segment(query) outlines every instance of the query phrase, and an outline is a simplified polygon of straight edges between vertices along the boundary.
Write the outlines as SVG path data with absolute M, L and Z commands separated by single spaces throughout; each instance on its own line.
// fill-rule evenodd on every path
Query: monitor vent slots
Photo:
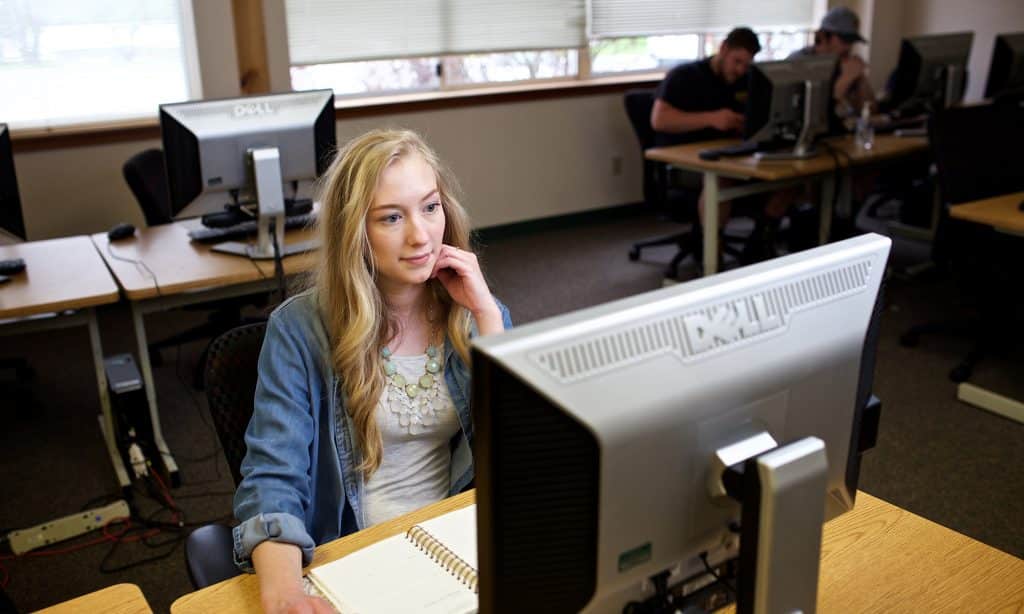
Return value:
M 669 317 L 655 322 L 596 337 L 573 345 L 545 349 L 529 356 L 535 364 L 564 383 L 577 381 L 641 362 L 666 353 L 672 353 L 684 360 L 696 359 L 774 330 L 783 330 L 791 313 L 811 308 L 862 291 L 866 288 L 871 269 L 870 260 L 863 261 L 810 275 L 800 280 L 741 297 L 728 302 L 693 309 L 682 315 Z M 692 337 L 704 330 L 694 323 L 694 317 L 710 324 L 723 321 L 723 309 L 727 328 L 731 333 L 709 350 Z M 718 327 L 714 334 L 721 335 L 722 328 Z

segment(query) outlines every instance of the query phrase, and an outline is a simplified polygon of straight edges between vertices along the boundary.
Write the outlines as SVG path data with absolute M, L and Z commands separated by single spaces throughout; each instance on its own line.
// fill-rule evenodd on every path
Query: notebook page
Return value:
M 478 570 L 476 520 L 476 506 L 475 504 L 417 524 L 474 569 Z
M 311 570 L 309 576 L 312 582 L 342 614 L 406 614 L 410 612 L 422 612 L 430 614 L 471 614 L 476 612 L 478 607 L 477 595 L 465 586 L 407 540 L 404 533 L 381 541 L 337 560 Z

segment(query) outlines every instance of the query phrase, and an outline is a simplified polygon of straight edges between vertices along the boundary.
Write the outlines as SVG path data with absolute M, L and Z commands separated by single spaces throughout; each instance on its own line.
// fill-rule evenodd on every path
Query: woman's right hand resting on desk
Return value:
M 285 543 L 266 541 L 257 546 L 252 552 L 252 561 L 257 573 L 259 584 L 261 605 L 266 614 L 333 614 L 334 610 L 328 602 L 320 598 L 305 594 L 301 572 L 301 551 L 297 546 Z

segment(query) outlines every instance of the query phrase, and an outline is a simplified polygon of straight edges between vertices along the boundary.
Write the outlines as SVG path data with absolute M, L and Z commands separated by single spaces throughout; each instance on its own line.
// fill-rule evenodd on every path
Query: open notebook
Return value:
M 476 513 L 475 504 L 420 523 L 406 532 L 373 544 L 344 557 L 309 571 L 308 578 L 316 591 L 330 601 L 341 614 L 370 614 L 422 612 L 436 614 L 474 614 L 478 609 L 477 586 Z

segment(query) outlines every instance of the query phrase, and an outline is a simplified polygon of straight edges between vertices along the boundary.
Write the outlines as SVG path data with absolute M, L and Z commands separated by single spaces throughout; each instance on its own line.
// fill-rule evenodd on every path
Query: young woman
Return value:
M 507 310 L 491 295 L 474 254 L 469 249 L 469 222 L 453 193 L 454 181 L 420 137 L 409 131 L 372 131 L 346 144 L 322 179 L 320 202 L 321 262 L 314 287 L 286 301 L 271 314 L 260 358 L 254 413 L 246 434 L 247 453 L 241 468 L 243 477 L 235 497 L 235 515 L 242 522 L 234 531 L 236 563 L 259 576 L 262 605 L 267 612 L 320 611 L 327 603 L 304 596 L 300 568 L 311 561 L 314 546 L 445 498 L 464 489 L 474 477 L 469 445 L 473 434 L 469 408 L 468 344 L 471 336 L 497 333 L 511 326 Z

